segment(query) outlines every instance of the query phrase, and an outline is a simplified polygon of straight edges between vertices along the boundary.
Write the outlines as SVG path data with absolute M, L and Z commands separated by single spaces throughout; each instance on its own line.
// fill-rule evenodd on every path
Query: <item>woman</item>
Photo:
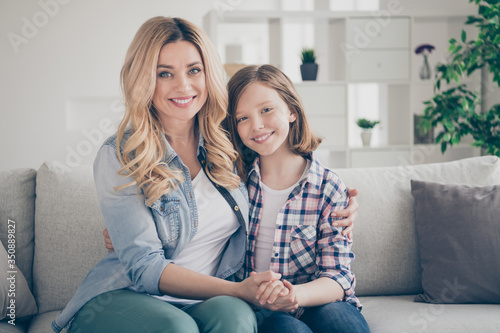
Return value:
M 101 209 L 115 249 L 92 269 L 69 303 L 51 325 L 57 333 L 64 327 L 73 332 L 256 332 L 255 316 L 246 301 L 256 303 L 255 295 L 261 282 L 278 280 L 281 275 L 266 271 L 238 283 L 228 280 L 243 264 L 248 220 L 248 201 L 246 189 L 232 170 L 237 155 L 220 124 L 226 115 L 227 97 L 221 64 L 213 47 L 199 29 L 184 19 L 157 17 L 149 20 L 141 26 L 129 48 L 121 74 L 121 80 L 127 110 L 117 133 L 106 141 L 98 153 L 94 165 L 94 176 Z

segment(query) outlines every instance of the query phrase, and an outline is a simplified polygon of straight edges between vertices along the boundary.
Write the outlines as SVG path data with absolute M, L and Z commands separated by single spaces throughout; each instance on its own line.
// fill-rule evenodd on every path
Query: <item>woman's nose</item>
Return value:
M 177 76 L 176 85 L 176 90 L 181 92 L 186 91 L 187 91 L 191 88 L 189 78 L 185 75 L 182 74 Z

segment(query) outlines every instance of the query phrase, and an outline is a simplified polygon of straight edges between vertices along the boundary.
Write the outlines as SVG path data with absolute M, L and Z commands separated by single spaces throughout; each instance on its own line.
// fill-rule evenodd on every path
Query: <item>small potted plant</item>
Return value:
M 381 122 L 379 121 L 372 121 L 365 118 L 359 118 L 356 122 L 358 126 L 362 129 L 361 135 L 362 143 L 363 141 L 363 146 L 369 146 L 370 144 L 371 139 L 372 131 L 375 126 Z
M 415 50 L 416 55 L 422 54 L 424 59 L 422 66 L 419 73 L 420 77 L 422 80 L 426 80 L 430 79 L 431 75 L 431 70 L 428 61 L 428 55 L 436 48 L 432 45 L 428 44 L 422 44 L 418 46 L 417 46 Z
M 301 59 L 302 63 L 300 67 L 303 82 L 308 80 L 312 81 L 316 80 L 318 68 L 318 64 L 315 63 L 316 58 L 314 49 L 310 48 L 303 48 L 301 52 Z

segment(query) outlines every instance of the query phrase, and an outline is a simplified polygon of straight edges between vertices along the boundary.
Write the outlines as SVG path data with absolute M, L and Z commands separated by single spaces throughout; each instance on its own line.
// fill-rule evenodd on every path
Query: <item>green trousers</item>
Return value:
M 222 333 L 233 332 L 243 333 L 248 332 L 257 333 L 257 327 L 255 314 L 248 304 L 240 299 L 229 296 L 217 296 L 196 304 L 185 306 L 181 308 L 147 295 L 127 290 L 118 290 L 103 294 L 89 301 L 77 314 L 68 332 L 73 333 L 97 333 L 101 332 L 112 333 L 154 333 L 173 332 L 177 333 L 206 332 Z

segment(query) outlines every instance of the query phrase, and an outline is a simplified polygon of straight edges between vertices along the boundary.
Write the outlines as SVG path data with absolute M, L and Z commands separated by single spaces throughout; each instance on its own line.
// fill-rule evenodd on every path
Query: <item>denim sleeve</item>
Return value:
M 109 145 L 103 145 L 99 151 L 94 163 L 94 177 L 100 206 L 114 249 L 128 276 L 138 289 L 154 295 L 161 295 L 159 288 L 159 279 L 165 267 L 172 261 L 165 258 L 161 242 L 158 236 L 154 220 L 150 209 L 146 206 L 144 198 L 137 193 L 137 184 L 115 192 L 114 188 L 131 182 L 133 178 L 117 175 L 118 171 L 121 167 L 115 146 Z

